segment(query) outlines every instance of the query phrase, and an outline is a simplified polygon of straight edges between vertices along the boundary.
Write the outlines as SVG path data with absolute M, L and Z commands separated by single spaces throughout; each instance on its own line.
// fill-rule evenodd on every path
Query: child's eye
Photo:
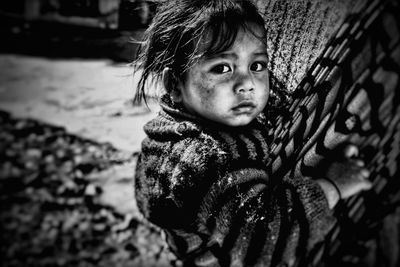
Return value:
M 230 71 L 231 71 L 231 70 L 230 66 L 224 64 L 220 64 L 215 66 L 210 70 L 212 73 L 221 74 L 226 73 Z
M 257 62 L 253 63 L 250 67 L 251 70 L 253 71 L 260 72 L 266 69 L 267 68 L 267 64 L 263 62 Z

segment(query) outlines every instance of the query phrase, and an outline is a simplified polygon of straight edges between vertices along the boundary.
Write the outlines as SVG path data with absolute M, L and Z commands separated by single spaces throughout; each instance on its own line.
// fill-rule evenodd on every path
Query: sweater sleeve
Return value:
M 206 147 L 200 150 L 199 146 L 191 146 L 191 142 L 178 147 L 182 150 L 174 150 L 165 158 L 152 156 L 151 170 L 139 166 L 138 171 L 144 174 L 139 181 L 136 189 L 142 211 L 148 219 L 165 230 L 172 249 L 179 257 L 190 265 L 199 266 L 256 266 L 274 266 L 280 263 L 293 264 L 296 257 L 305 253 L 317 242 L 322 240 L 333 224 L 334 220 L 322 190 L 317 183 L 307 178 L 285 178 L 277 186 L 271 186 L 271 181 L 263 169 L 254 167 L 220 171 L 218 152 Z
M 332 214 L 328 207 L 323 193 L 319 186 L 312 180 L 300 178 L 285 179 L 277 186 L 271 189 L 265 171 L 253 168 L 247 168 L 230 172 L 213 184 L 198 207 L 192 230 L 186 231 L 183 237 L 181 229 L 169 231 L 171 236 L 185 245 L 187 259 L 200 266 L 225 266 L 248 265 L 275 266 L 280 263 L 292 265 L 297 257 L 305 253 L 325 237 L 334 222 Z

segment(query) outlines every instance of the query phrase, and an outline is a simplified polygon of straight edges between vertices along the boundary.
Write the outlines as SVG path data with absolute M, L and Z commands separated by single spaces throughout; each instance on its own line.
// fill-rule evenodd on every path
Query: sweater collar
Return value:
M 147 135 L 152 139 L 164 142 L 167 141 L 176 141 L 185 138 L 198 136 L 204 133 L 211 135 L 214 138 L 220 140 L 225 147 L 225 149 L 231 156 L 235 164 L 239 162 L 244 163 L 250 161 L 261 162 L 264 166 L 267 161 L 269 152 L 268 138 L 267 128 L 257 120 L 243 127 L 229 127 L 204 120 L 187 112 L 182 108 L 172 103 L 168 96 L 163 96 L 160 104 L 162 109 L 157 117 L 146 124 L 144 129 Z

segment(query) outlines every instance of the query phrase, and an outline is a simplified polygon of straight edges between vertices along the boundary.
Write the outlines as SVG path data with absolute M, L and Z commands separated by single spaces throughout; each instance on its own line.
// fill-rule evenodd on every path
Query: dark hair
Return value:
M 239 30 L 243 28 L 252 32 L 249 26 L 252 22 L 265 28 L 265 23 L 256 6 L 248 0 L 166 0 L 159 6 L 151 24 L 145 33 L 143 43 L 139 49 L 138 59 L 134 62 L 136 68 L 142 71 L 135 97 L 133 102 L 139 102 L 145 98 L 145 84 L 150 78 L 160 79 L 165 68 L 170 68 L 170 84 L 165 88 L 168 94 L 176 86 L 177 82 L 183 79 L 185 73 L 196 61 L 200 57 L 199 44 L 207 36 L 211 36 L 211 40 L 206 45 L 203 55 L 213 55 L 226 50 L 234 43 Z M 261 41 L 266 42 L 265 36 L 257 36 Z

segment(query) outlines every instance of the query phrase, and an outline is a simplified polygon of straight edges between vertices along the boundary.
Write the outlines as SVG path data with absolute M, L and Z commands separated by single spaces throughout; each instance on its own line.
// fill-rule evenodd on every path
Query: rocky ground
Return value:
M 136 154 L 118 151 L 109 144 L 99 143 L 68 133 L 61 127 L 57 127 L 31 119 L 15 119 L 8 112 L 1 111 L 0 116 L 0 228 L 1 241 L 0 246 L 0 266 L 170 266 L 175 264 L 173 256 L 168 252 L 158 230 L 141 221 L 133 202 L 133 183 L 132 176 Z
M 137 46 L 131 41 L 140 39 L 143 29 L 130 32 L 101 30 L 54 23 L 30 23 L 2 18 L 0 28 L 4 40 L 0 50 L 0 143 L 0 266 L 169 266 L 178 264 L 168 251 L 159 231 L 142 220 L 135 206 L 133 184 L 135 162 L 144 134 L 141 127 L 155 114 L 145 107 L 131 105 L 135 81 L 132 70 L 126 63 L 132 60 Z
M 135 163 L 144 134 L 142 130 L 144 123 L 154 116 L 156 109 L 131 105 L 134 80 L 131 69 L 125 63 L 116 63 L 107 59 L 51 58 L 13 54 L 0 54 L 0 153 L 0 266 L 174 266 L 174 258 L 168 252 L 158 230 L 142 221 L 135 205 L 133 182 Z

